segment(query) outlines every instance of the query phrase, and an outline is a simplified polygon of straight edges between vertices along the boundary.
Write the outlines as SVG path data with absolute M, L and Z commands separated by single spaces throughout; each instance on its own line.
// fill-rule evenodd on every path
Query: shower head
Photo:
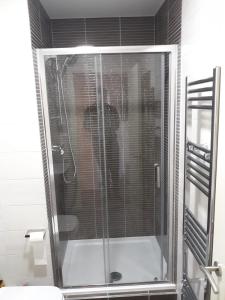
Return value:
M 78 56 L 76 55 L 70 55 L 66 56 L 66 57 L 63 63 L 62 64 L 61 69 L 60 71 L 62 75 L 63 73 L 67 67 L 73 65 L 77 62 Z
M 78 59 L 78 55 L 70 55 L 70 56 L 67 61 L 67 65 L 72 65 L 76 63 Z
M 47 59 L 45 65 L 46 63 L 46 73 L 49 79 L 50 79 L 54 82 L 56 81 L 56 77 L 57 71 L 56 61 L 55 58 L 51 57 Z

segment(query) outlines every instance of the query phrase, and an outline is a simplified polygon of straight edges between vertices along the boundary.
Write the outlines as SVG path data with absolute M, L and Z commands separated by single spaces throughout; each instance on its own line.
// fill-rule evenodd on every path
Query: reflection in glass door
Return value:
M 105 139 L 105 147 L 107 199 L 108 247 L 109 259 L 110 283 L 128 283 L 158 281 L 166 279 L 167 266 L 164 255 L 166 251 L 166 237 L 163 243 L 164 213 L 164 199 L 160 189 L 164 190 L 164 171 L 163 167 L 167 162 L 160 162 L 164 156 L 164 117 L 164 105 L 167 100 L 164 94 L 165 71 L 163 54 L 136 53 L 132 54 L 103 54 L 101 71 L 103 90 L 103 105 L 108 109 L 104 109 Z
M 158 282 L 167 280 L 168 250 L 168 207 L 167 203 L 168 125 L 168 70 L 166 53 L 132 53 L 122 54 L 45 55 L 45 74 L 47 93 L 48 118 L 51 135 L 51 148 L 54 172 L 54 186 L 59 236 L 58 252 L 64 287 L 112 284 Z

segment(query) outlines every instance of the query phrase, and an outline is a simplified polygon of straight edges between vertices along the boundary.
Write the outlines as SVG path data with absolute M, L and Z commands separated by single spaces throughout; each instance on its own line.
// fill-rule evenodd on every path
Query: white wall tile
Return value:
M 49 239 L 48 230 L 46 233 L 47 260 L 47 265 L 40 267 L 34 265 L 32 246 L 29 242 L 29 240 L 24 238 L 24 231 L 7 231 L 0 233 L 0 241 L 4 243 L 4 247 L 0 251 L 0 277 L 3 278 L 7 286 L 10 285 L 53 285 L 53 278 L 51 262 L 51 257 Z
M 5 202 L 4 202 L 2 197 L 0 195 L 0 232 L 3 231 L 7 230 L 6 229 L 5 218 Z M 0 191 L 1 193 L 1 189 Z
M 5 259 L 5 263 L 3 260 L 3 265 L 5 266 L 1 272 L 2 273 L 2 277 L 7 285 L 52 285 L 51 278 L 51 271 L 48 266 L 38 267 L 34 267 L 33 264 L 32 259 L 23 255 L 20 255 L 8 255 L 2 258 L 2 260 Z M 45 282 L 42 280 L 48 278 Z M 1 263 L 1 257 L 0 260 Z
M 24 236 L 24 230 L 20 231 L 6 231 L 1 234 L 3 235 L 0 235 L 0 239 L 2 243 L 2 255 L 9 255 L 24 254 L 29 252 L 29 248 L 28 241 Z
M 38 126 L 32 126 L 33 124 L 28 125 L 23 123 L 20 123 L 20 121 L 17 121 L 17 123 L 9 124 L 5 122 L 0 125 L 1 127 L 6 129 L 1 131 L 1 143 L 0 152 L 8 152 L 29 151 L 40 151 L 40 141 L 39 130 Z
M 1 164 L 0 173 L 0 180 L 11 179 L 26 179 L 43 178 L 42 158 L 40 152 L 11 152 L 9 153 L 0 153 L 0 166 Z
M 23 230 L 25 231 L 29 229 L 35 229 L 46 228 L 48 227 L 46 206 L 44 205 L 28 205 L 26 206 L 7 206 L 6 209 L 5 213 L 6 217 L 5 224 L 6 222 L 6 228 L 9 230 Z
M 26 246 L 27 242 L 24 238 L 24 233 L 29 229 L 47 228 L 47 217 L 45 201 L 41 152 L 36 96 L 30 33 L 30 29 L 27 0 L 13 1 L 15 0 L 0 0 L 0 20 L 1 42 L 4 47 L 0 47 L 1 66 L 0 73 L 0 80 L 1 84 L 0 95 L 1 108 L 0 113 L 0 125 L 1 129 L 0 150 L 0 210 L 0 277 L 4 279 L 7 285 L 36 284 L 40 285 L 53 284 L 51 260 L 51 254 L 49 244 L 49 238 L 47 234 L 48 252 L 47 250 L 48 264 L 46 270 L 38 270 L 32 264 L 32 257 L 27 251 Z
M 0 277 L 3 278 L 4 278 L 4 274 L 6 273 L 6 262 L 5 255 L 0 255 Z
M 0 232 L 0 256 L 5 255 L 5 232 L 1 231 Z
M 1 199 L 8 205 L 24 205 L 41 204 L 45 204 L 46 201 L 45 196 L 44 183 L 43 179 L 23 179 L 21 180 L 4 180 L 0 181 L 0 183 Z
M 211 0 L 183 0 L 182 15 L 182 47 L 181 51 L 182 55 L 182 99 L 185 100 L 185 76 L 189 76 L 190 80 L 195 80 L 200 78 L 204 78 L 212 76 L 212 69 L 217 66 L 221 66 L 222 70 L 221 92 L 220 119 L 217 176 L 216 208 L 215 223 L 214 242 L 214 260 L 218 260 L 223 265 L 225 265 L 224 244 L 224 232 L 225 228 L 224 223 L 224 216 L 225 212 L 224 197 L 225 190 L 224 179 L 224 151 L 225 141 L 224 137 L 225 125 L 225 120 L 224 116 L 225 110 L 225 106 L 224 102 L 225 94 L 224 74 L 225 70 L 225 45 L 224 41 L 225 31 L 225 17 L 224 19 L 225 3 L 223 0 L 216 0 L 212 2 Z M 206 225 L 207 207 L 207 202 L 205 198 L 198 193 L 193 193 L 190 203 L 193 210 L 202 224 Z M 192 131 L 192 137 L 196 137 L 198 143 L 209 144 L 209 122 L 210 118 L 205 113 L 203 124 L 197 123 L 198 129 L 201 129 L 201 136 L 197 136 L 196 131 Z M 223 280 L 219 280 L 220 287 L 220 296 L 211 293 L 211 299 L 225 299 L 225 285 Z M 189 270 L 195 281 L 198 276 L 196 273 L 196 263 L 193 258 L 193 264 L 189 261 Z M 197 120 L 193 118 L 192 120 L 193 124 Z M 195 114 L 199 118 L 201 113 Z

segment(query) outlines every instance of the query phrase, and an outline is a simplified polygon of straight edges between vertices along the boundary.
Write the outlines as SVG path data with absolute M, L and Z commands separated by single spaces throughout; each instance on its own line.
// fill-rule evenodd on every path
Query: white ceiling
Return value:
M 150 16 L 155 15 L 158 10 L 164 1 L 165 0 L 40 0 L 42 4 L 47 12 L 50 18 L 54 19 L 61 18 L 80 18 L 84 17 L 88 18 L 105 17 L 115 17 L 122 16 L 120 17 L 143 16 Z

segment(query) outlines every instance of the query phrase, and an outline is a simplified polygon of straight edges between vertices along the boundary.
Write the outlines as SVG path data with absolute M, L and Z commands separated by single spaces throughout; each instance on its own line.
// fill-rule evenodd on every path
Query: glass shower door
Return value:
M 56 212 L 54 223 L 58 230 L 57 253 L 62 275 L 63 287 L 131 283 L 158 282 L 167 280 L 168 251 L 167 208 L 168 122 L 168 69 L 166 65 L 166 55 L 162 53 L 109 54 L 46 55 L 44 61 L 47 98 L 47 106 L 44 111 L 49 123 L 48 148 L 53 163 L 52 174 L 52 196 L 55 200 Z
M 105 54 L 101 55 L 102 82 L 104 113 L 106 183 L 106 190 L 108 238 L 109 282 L 115 284 L 158 281 L 167 280 L 167 223 L 165 209 L 166 198 L 164 194 L 165 185 L 164 174 L 166 172 L 167 158 L 164 151 L 167 149 L 168 125 L 166 108 L 168 99 L 165 89 L 165 54 L 134 53 L 130 54 Z
M 48 102 L 48 109 L 51 137 L 51 149 L 53 164 L 57 215 L 56 219 L 59 233 L 59 248 L 58 252 L 62 273 L 63 286 L 73 286 L 102 285 L 108 282 L 108 276 L 105 237 L 107 237 L 107 224 L 105 216 L 107 197 L 104 174 L 105 167 L 104 148 L 104 126 L 102 110 L 100 55 L 58 55 L 45 57 L 45 66 Z

